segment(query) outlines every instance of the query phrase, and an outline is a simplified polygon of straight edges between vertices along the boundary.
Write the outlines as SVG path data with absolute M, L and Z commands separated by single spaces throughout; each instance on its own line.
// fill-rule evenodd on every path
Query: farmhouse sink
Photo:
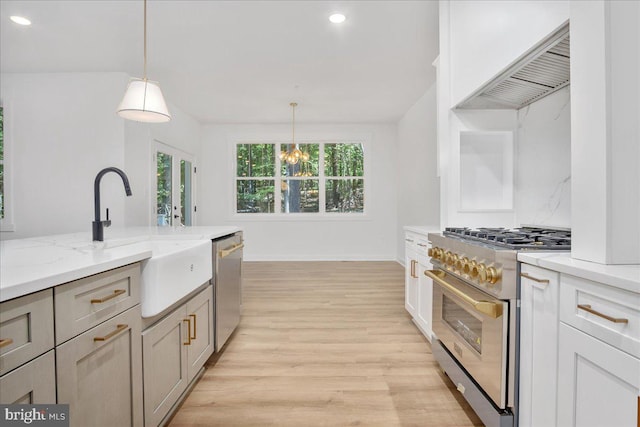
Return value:
M 212 244 L 210 240 L 152 240 L 148 242 L 152 253 L 152 257 L 142 262 L 141 291 L 141 303 L 142 317 L 146 318 L 155 316 L 175 303 L 212 278 Z

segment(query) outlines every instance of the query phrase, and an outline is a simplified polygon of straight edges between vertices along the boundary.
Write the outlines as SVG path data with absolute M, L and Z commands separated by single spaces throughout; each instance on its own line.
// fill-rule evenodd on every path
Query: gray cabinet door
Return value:
M 213 335 L 213 299 L 212 286 L 209 286 L 193 298 L 187 304 L 187 315 L 191 320 L 191 345 L 187 347 L 188 359 L 188 379 L 190 383 L 201 368 L 212 354 L 214 346 Z
M 187 371 L 187 349 L 190 345 L 189 324 L 185 304 L 154 325 L 143 332 L 142 337 L 144 373 L 144 401 L 145 427 L 158 426 L 162 420 L 185 390 L 188 384 Z
M 140 307 L 136 306 L 89 330 L 57 347 L 57 379 L 58 403 L 68 403 L 70 407 L 70 426 L 143 426 L 142 397 L 142 389 L 141 318 Z
M 0 404 L 56 404 L 55 358 L 53 349 L 50 351 L 26 364 L 0 377 Z

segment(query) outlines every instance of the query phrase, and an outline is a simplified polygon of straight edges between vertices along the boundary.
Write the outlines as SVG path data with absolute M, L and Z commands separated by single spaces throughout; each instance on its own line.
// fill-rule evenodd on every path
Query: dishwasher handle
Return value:
M 219 258 L 224 258 L 234 252 L 244 247 L 244 243 L 240 243 L 238 244 L 226 249 L 223 249 L 218 252 Z

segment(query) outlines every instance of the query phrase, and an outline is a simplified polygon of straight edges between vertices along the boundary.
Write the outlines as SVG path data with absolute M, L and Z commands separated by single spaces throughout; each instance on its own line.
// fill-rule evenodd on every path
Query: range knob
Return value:
M 487 279 L 487 271 L 486 267 L 484 263 L 481 263 L 476 267 L 477 269 L 479 281 L 481 283 L 485 282 Z
M 463 257 L 461 261 L 461 267 L 460 269 L 463 273 L 468 274 L 470 273 L 471 269 L 471 264 L 469 259 L 467 258 L 469 257 Z
M 464 264 L 464 259 L 467 257 L 461 257 L 463 258 L 459 258 L 456 262 L 456 268 L 459 272 L 463 272 Z
M 438 248 L 439 247 L 434 247 L 433 250 L 433 257 L 436 259 L 442 259 L 443 253 L 442 249 Z
M 451 251 L 447 251 L 445 254 L 445 259 L 443 260 L 447 263 L 445 264 L 451 265 L 452 263 L 452 255 L 453 255 Z
M 459 258 L 458 254 L 454 253 L 451 257 L 450 261 L 450 265 L 453 266 L 457 266 L 458 260 L 459 262 Z
M 474 278 L 478 277 L 479 272 L 478 269 L 478 265 L 476 261 L 474 260 L 473 259 L 470 263 L 470 275 L 473 279 Z
M 433 257 L 433 255 L 434 249 L 430 248 L 428 248 L 427 253 L 429 257 Z
M 495 284 L 500 278 L 500 274 L 496 268 L 494 267 L 488 267 L 486 270 L 486 281 L 491 285 Z

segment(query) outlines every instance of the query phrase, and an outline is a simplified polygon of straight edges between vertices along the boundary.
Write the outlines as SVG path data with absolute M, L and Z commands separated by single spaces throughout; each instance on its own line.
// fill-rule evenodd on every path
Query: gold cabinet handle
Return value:
M 117 289 L 113 291 L 113 293 L 107 296 L 97 299 L 91 299 L 91 304 L 99 303 L 103 303 L 117 297 L 118 296 L 123 294 L 126 293 L 126 289 Z
M 226 249 L 219 250 L 219 258 L 223 258 L 238 250 L 243 248 L 245 243 L 241 243 Z
M 445 272 L 438 270 L 425 270 L 424 274 L 432 279 L 444 288 L 451 292 L 473 307 L 476 311 L 489 316 L 495 319 L 503 315 L 503 307 L 501 304 L 488 301 L 478 301 L 446 282 L 443 278 L 447 275 Z
M 106 341 L 123 331 L 129 328 L 127 324 L 118 324 L 115 330 L 108 334 L 104 336 L 94 337 L 93 341 L 96 342 Z
M 187 336 L 187 342 L 184 342 L 183 345 L 191 345 L 191 339 L 192 341 L 191 334 L 191 320 L 190 318 L 187 318 L 183 319 L 183 322 L 187 322 L 187 329 L 188 327 Z
M 197 331 L 196 314 L 190 314 L 189 317 L 191 317 L 193 320 L 193 337 L 189 338 L 194 340 L 197 339 L 197 335 L 196 337 Z
M 577 309 L 583 310 L 590 313 L 614 323 L 621 323 L 628 324 L 629 320 L 625 318 L 615 318 L 595 310 L 590 306 L 592 305 L 584 304 L 581 304 L 577 305 Z
M 9 345 L 13 343 L 13 339 L 9 338 L 5 338 L 7 339 L 0 339 L 0 348 L 2 348 Z
M 528 274 L 523 272 L 524 273 L 520 273 L 520 276 L 527 279 L 540 283 L 544 283 L 548 284 L 551 282 L 547 279 L 539 279 Z
M 417 261 L 415 260 L 411 260 L 411 271 L 410 273 L 412 278 L 418 278 L 418 276 L 416 274 L 416 267 Z

